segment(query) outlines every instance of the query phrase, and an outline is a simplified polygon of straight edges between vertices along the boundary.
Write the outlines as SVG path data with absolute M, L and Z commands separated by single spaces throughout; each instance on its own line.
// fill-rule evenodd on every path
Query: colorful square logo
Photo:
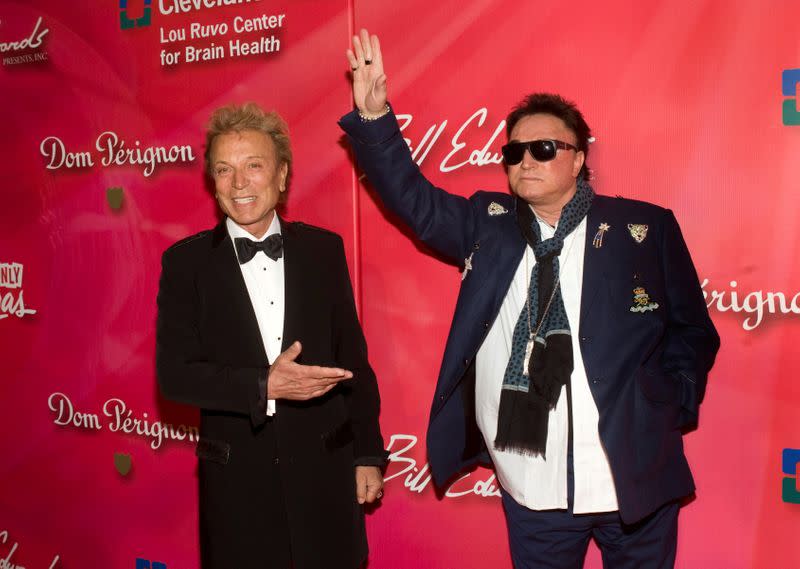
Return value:
M 166 564 L 159 562 L 152 562 L 148 560 L 140 558 L 136 558 L 136 564 L 135 569 L 167 569 Z
M 783 100 L 783 124 L 789 126 L 796 126 L 800 125 L 800 111 L 798 111 L 797 88 L 800 77 L 800 69 L 790 69 L 782 71 L 782 93 L 784 97 L 791 97 Z
M 144 8 L 142 16 L 134 19 L 128 16 L 128 0 L 119 0 L 120 16 L 120 28 L 123 30 L 131 29 L 135 27 L 148 27 L 151 23 L 151 0 L 144 0 Z
M 784 475 L 782 482 L 782 498 L 784 502 L 795 504 L 800 504 L 800 491 L 798 488 L 798 482 L 800 482 L 800 476 L 798 476 L 800 469 L 800 449 L 785 448 L 782 454 L 782 471 Z

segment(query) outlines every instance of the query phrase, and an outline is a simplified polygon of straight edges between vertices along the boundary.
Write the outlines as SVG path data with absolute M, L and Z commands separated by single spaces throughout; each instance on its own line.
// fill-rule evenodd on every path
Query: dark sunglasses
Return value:
M 501 149 L 504 161 L 508 165 L 515 165 L 520 163 L 523 159 L 526 148 L 536 161 L 543 162 L 553 160 L 556 156 L 558 149 L 571 150 L 577 151 L 578 149 L 573 145 L 557 140 L 534 140 L 525 142 L 511 142 L 505 145 Z

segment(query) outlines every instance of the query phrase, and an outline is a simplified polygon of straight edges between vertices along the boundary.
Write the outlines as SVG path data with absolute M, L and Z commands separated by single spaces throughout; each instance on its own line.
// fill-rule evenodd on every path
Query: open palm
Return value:
M 361 29 L 360 36 L 353 36 L 353 50 L 347 50 L 347 58 L 351 68 L 353 77 L 353 97 L 358 110 L 365 116 L 381 115 L 386 107 L 387 95 L 387 80 L 384 72 L 379 40 L 376 35 L 370 36 L 366 29 Z

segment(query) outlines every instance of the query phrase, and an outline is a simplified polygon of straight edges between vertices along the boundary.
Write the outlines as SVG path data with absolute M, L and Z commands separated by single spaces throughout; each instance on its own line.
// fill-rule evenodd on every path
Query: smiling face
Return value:
M 506 166 L 509 184 L 513 192 L 535 208 L 540 207 L 560 210 L 575 194 L 577 187 L 576 179 L 584 162 L 584 152 L 578 151 L 559 149 L 553 161 L 537 162 L 526 149 L 520 164 Z M 509 136 L 509 142 L 516 141 L 524 142 L 543 139 L 559 140 L 576 146 L 576 136 L 559 117 L 548 114 L 539 113 L 525 116 L 517 122 Z
M 223 212 L 252 235 L 257 238 L 263 237 L 270 225 L 281 193 L 286 190 L 287 163 L 278 164 L 274 143 L 266 134 L 255 130 L 245 130 L 240 132 L 223 133 L 215 137 L 211 146 L 209 158 L 210 167 L 216 189 L 216 197 Z

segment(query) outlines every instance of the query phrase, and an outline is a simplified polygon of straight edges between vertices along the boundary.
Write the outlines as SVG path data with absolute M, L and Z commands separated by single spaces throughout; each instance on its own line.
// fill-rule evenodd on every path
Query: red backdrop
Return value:
M 194 435 L 197 412 L 162 401 L 156 390 L 153 367 L 155 302 L 161 252 L 173 242 L 216 223 L 215 206 L 202 178 L 203 125 L 213 107 L 252 100 L 282 113 L 289 123 L 296 160 L 287 216 L 335 230 L 344 236 L 363 321 L 383 399 L 382 427 L 392 456 L 384 502 L 368 520 L 372 568 L 510 567 L 504 522 L 491 471 L 481 469 L 453 486 L 448 497 L 437 500 L 427 474 L 423 440 L 429 404 L 459 283 L 458 270 L 435 259 L 397 227 L 358 180 L 335 120 L 351 107 L 345 52 L 354 25 L 381 34 L 393 105 L 407 123 L 404 132 L 428 178 L 457 194 L 506 187 L 502 169 L 493 159 L 505 136 L 496 132 L 509 108 L 529 91 L 556 91 L 578 102 L 597 136 L 590 155 L 598 192 L 652 201 L 674 209 L 692 251 L 722 343 L 697 430 L 685 439 L 698 487 L 697 497 L 681 513 L 678 567 L 777 568 L 798 566 L 800 555 L 794 541 L 800 521 L 794 449 L 798 449 L 800 307 L 796 166 L 800 137 L 795 118 L 800 4 L 778 0 L 528 3 L 476 0 L 425 2 L 263 0 L 226 5 L 186 0 L 71 2 L 33 0 L 0 5 L 0 112 L 3 119 L 0 231 L 0 415 L 4 429 L 0 450 L 0 558 L 22 567 L 136 567 L 137 558 L 176 569 L 198 567 Z M 600 568 L 599 555 L 592 548 L 586 567 Z

